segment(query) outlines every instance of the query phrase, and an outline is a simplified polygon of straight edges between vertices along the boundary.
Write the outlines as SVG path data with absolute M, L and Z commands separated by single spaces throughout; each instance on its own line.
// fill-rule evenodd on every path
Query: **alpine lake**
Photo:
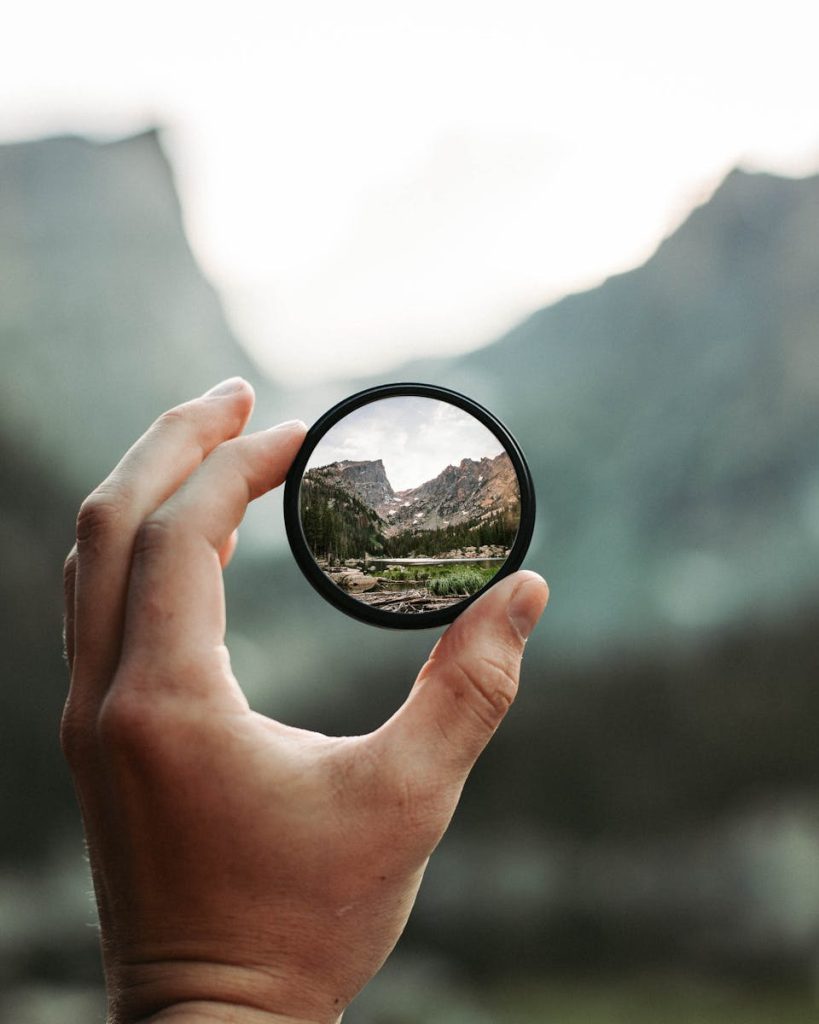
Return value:
M 366 554 L 359 559 L 348 559 L 336 566 L 320 560 L 319 567 L 335 584 L 358 600 L 386 611 L 401 613 L 429 612 L 461 602 L 484 587 L 505 563 L 510 552 L 506 549 L 485 547 L 441 556 L 419 555 L 401 558 L 388 558 Z

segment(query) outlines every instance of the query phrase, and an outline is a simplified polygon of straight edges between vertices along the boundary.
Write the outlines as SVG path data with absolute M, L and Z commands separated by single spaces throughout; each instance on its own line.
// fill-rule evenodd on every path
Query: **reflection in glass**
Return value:
M 382 398 L 354 411 L 329 430 L 314 449 L 301 483 L 299 507 L 304 537 L 320 569 L 338 587 L 364 603 L 395 614 L 429 612 L 457 604 L 482 588 L 507 560 L 520 523 L 520 489 L 513 463 L 495 435 L 471 415 L 445 401 L 415 396 Z

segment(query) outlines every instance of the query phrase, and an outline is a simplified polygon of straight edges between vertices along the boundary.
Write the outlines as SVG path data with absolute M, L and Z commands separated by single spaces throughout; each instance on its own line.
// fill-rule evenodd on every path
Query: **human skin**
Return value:
M 549 598 L 545 582 L 533 572 L 519 572 L 498 583 L 463 613 L 438 640 L 402 708 L 370 735 L 337 738 L 293 728 L 252 711 L 233 673 L 226 644 L 222 572 L 235 547 L 236 531 L 249 502 L 282 482 L 306 432 L 299 421 L 243 436 L 253 402 L 252 388 L 237 377 L 161 416 L 84 503 L 77 518 L 77 543 L 65 563 L 66 647 L 72 678 L 61 725 L 61 742 L 73 775 L 84 823 L 99 913 L 109 1024 L 223 1022 L 242 1024 L 331 1024 L 385 961 L 404 928 L 430 855 L 450 821 L 467 775 L 515 697 L 523 645 Z

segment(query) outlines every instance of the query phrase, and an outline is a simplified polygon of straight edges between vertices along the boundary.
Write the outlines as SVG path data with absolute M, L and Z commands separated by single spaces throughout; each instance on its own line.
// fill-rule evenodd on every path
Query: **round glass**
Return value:
M 284 499 L 286 532 L 297 562 L 313 586 L 336 607 L 359 620 L 393 628 L 425 628 L 449 623 L 487 588 L 520 566 L 532 536 L 535 502 L 531 476 L 519 446 L 504 425 L 481 405 L 453 391 L 430 384 L 386 384 L 355 394 L 326 412 L 309 431 L 286 480 Z

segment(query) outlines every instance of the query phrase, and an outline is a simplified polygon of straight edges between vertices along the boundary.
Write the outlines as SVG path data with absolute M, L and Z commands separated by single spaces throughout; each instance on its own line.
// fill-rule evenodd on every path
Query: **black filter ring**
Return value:
M 313 587 L 334 606 L 356 619 L 387 628 L 408 629 L 432 628 L 447 624 L 490 587 L 520 567 L 530 544 L 535 521 L 535 495 L 531 475 L 520 446 L 505 426 L 491 413 L 479 404 L 454 390 L 423 383 L 393 383 L 369 388 L 344 399 L 322 415 L 309 430 L 287 476 L 284 492 L 284 513 L 286 533 L 296 562 Z M 444 401 L 469 413 L 495 435 L 507 451 L 516 473 L 520 492 L 520 520 L 513 546 L 505 563 L 480 591 L 446 608 L 430 612 L 408 613 L 388 612 L 366 604 L 347 594 L 324 574 L 316 562 L 304 536 L 299 507 L 300 486 L 307 463 L 317 445 L 329 430 L 354 410 L 381 399 L 402 396 L 424 397 Z

